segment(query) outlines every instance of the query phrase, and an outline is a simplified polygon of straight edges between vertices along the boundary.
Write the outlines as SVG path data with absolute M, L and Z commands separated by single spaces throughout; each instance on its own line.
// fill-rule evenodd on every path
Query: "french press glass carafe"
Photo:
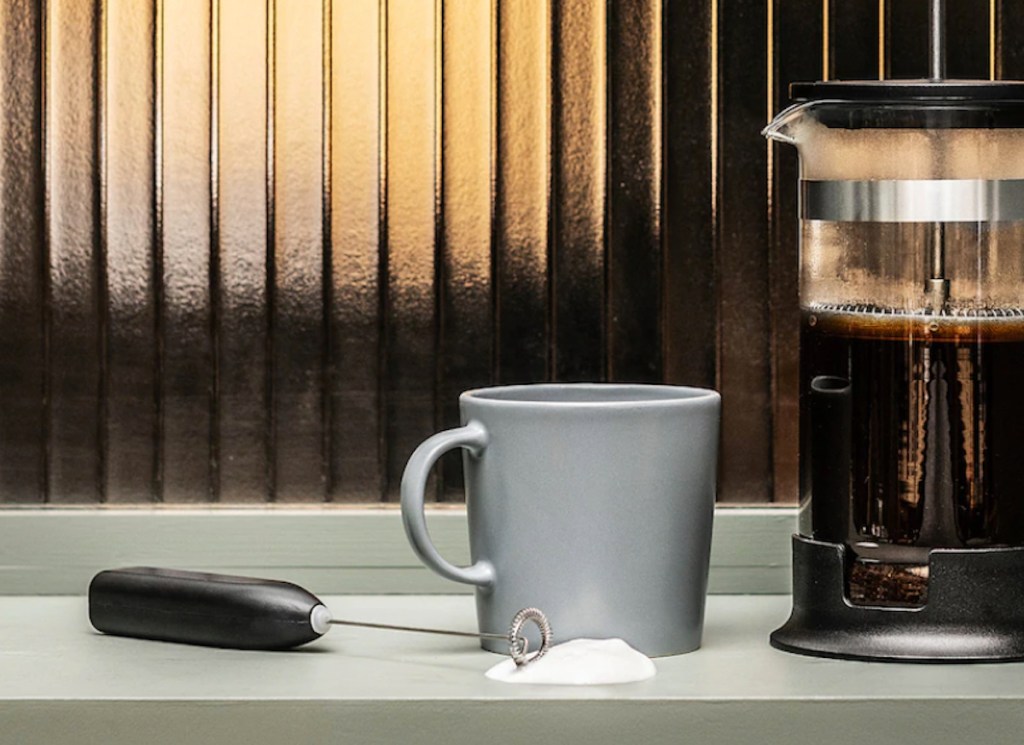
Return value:
M 801 525 L 794 539 L 794 607 L 791 619 L 771 637 L 775 647 L 814 655 L 899 660 L 988 660 L 1024 658 L 1024 202 L 1024 82 L 953 81 L 942 78 L 942 3 L 933 3 L 932 79 L 911 81 L 818 82 L 792 85 L 793 106 L 779 114 L 764 132 L 769 138 L 796 146 L 800 156 L 801 443 Z

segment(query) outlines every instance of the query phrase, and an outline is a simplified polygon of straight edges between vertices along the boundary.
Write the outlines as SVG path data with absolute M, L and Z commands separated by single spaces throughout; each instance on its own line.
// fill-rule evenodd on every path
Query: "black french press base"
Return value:
M 784 651 L 811 656 L 880 661 L 938 663 L 1024 661 L 1024 548 L 933 549 L 929 555 L 928 603 L 920 607 L 853 606 L 846 598 L 846 546 L 793 535 L 793 609 L 788 621 L 770 635 L 771 646 Z

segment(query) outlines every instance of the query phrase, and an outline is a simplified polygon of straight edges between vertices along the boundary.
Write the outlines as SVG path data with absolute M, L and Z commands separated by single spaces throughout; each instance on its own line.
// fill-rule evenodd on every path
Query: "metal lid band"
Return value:
M 801 215 L 802 219 L 845 222 L 991 222 L 1024 220 L 1024 179 L 986 180 L 980 179 L 938 180 L 846 180 L 829 181 L 801 180 Z

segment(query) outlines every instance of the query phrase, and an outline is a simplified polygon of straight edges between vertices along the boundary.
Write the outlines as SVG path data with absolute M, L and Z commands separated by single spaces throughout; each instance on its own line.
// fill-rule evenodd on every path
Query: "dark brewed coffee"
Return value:
M 1017 317 L 904 316 L 858 308 L 846 313 L 834 309 L 804 313 L 801 364 L 802 497 L 812 497 L 812 537 L 852 545 L 860 560 L 883 565 L 926 565 L 929 548 L 1024 544 L 1024 326 Z M 879 576 L 892 579 L 892 569 L 879 565 Z M 866 597 L 867 602 L 886 599 Z

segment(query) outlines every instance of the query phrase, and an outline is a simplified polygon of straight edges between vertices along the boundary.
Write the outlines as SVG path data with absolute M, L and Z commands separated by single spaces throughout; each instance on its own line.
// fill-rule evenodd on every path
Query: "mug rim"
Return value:
M 619 408 L 650 408 L 672 406 L 692 406 L 700 403 L 717 402 L 721 397 L 717 391 L 708 388 L 662 384 L 630 383 L 578 383 L 535 383 L 491 386 L 472 389 L 462 392 L 459 397 L 460 402 L 470 401 L 477 404 L 500 407 L 512 407 L 533 406 L 549 408 L 594 408 L 598 409 Z M 596 396 L 592 399 L 544 399 L 535 397 L 538 391 L 558 392 L 567 390 L 592 392 Z M 616 394 L 635 394 L 639 391 L 643 396 L 639 398 L 624 396 L 617 399 Z

